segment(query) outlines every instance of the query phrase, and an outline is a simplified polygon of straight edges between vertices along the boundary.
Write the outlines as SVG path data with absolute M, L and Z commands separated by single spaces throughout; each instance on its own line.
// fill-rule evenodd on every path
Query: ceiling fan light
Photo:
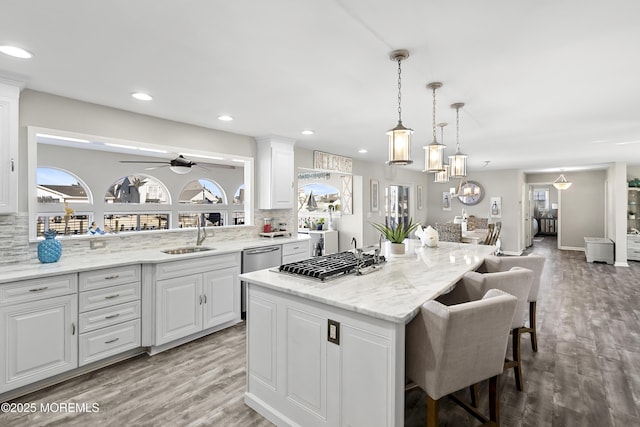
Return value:
M 190 172 L 191 171 L 191 167 L 190 166 L 172 165 L 170 166 L 170 170 L 177 174 L 186 174 Z
M 553 183 L 553 185 L 556 189 L 561 190 L 565 190 L 572 186 L 572 182 L 567 181 L 566 177 L 562 173 Z

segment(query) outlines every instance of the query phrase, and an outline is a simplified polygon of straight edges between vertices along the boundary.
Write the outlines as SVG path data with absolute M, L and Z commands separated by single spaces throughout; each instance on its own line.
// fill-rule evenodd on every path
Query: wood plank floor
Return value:
M 501 418 L 503 426 L 625 426 L 640 426 L 640 262 L 630 262 L 631 268 L 615 268 L 609 265 L 586 263 L 583 252 L 556 251 L 554 238 L 546 236 L 542 242 L 536 242 L 531 251 L 545 255 L 547 260 L 538 306 L 539 353 L 532 353 L 527 336 L 522 340 L 525 385 L 523 393 L 516 390 L 512 370 L 501 376 Z M 245 380 L 245 330 L 242 324 L 152 357 L 141 356 L 20 398 L 15 401 L 36 404 L 70 402 L 99 403 L 98 413 L 66 413 L 0 414 L 0 426 L 271 426 L 269 422 L 242 403 Z M 424 394 L 417 390 L 406 394 L 406 426 L 422 426 L 425 422 Z M 450 401 L 441 402 L 440 421 L 441 426 L 474 426 L 478 423 Z M 486 409 L 486 385 L 481 390 L 481 408 Z

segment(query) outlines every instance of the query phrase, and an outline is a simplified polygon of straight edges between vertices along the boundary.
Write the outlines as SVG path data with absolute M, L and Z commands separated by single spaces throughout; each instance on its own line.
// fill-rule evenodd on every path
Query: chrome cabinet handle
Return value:
M 14 172 L 15 170 L 15 163 L 13 157 L 11 160 L 11 172 Z
M 42 291 L 48 289 L 48 286 L 45 286 L 45 287 L 30 289 L 29 292 L 37 292 Z
M 105 280 L 109 280 L 116 279 L 120 277 L 119 275 L 111 275 L 113 276 L 109 276 L 105 277 Z
M 201 294 L 199 297 L 199 303 L 201 306 L 203 302 L 203 298 Z
M 204 302 L 206 305 L 207 301 L 207 297 L 206 294 L 202 296 L 204 297 Z
M 112 315 L 106 316 L 105 315 L 105 319 L 111 319 L 119 316 L 120 314 L 121 313 L 117 313 Z
M 73 321 L 72 323 L 72 335 L 75 335 L 76 329 L 75 323 Z
M 114 339 L 107 341 L 105 341 L 105 344 L 109 344 L 115 342 L 119 340 L 119 338 L 114 338 Z
M 120 296 L 119 294 L 117 294 L 113 295 L 105 296 L 105 299 L 111 299 L 116 298 Z

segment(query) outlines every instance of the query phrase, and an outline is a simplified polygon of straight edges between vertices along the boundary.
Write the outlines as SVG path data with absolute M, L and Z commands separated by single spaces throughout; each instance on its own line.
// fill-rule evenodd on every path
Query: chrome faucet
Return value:
M 197 237 L 196 246 L 201 246 L 207 236 L 206 234 L 206 230 L 204 228 L 206 223 L 202 215 L 199 215 L 197 221 L 196 219 L 197 231 Z

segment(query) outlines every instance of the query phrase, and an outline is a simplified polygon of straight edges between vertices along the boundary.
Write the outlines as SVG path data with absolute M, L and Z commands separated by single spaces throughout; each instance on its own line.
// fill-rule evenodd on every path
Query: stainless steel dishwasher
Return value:
M 280 266 L 282 263 L 282 245 L 273 245 L 271 246 L 244 249 L 242 253 L 242 260 L 241 269 L 242 273 L 250 272 L 273 267 Z M 241 304 L 242 318 L 246 318 L 246 284 L 243 280 L 241 283 Z

